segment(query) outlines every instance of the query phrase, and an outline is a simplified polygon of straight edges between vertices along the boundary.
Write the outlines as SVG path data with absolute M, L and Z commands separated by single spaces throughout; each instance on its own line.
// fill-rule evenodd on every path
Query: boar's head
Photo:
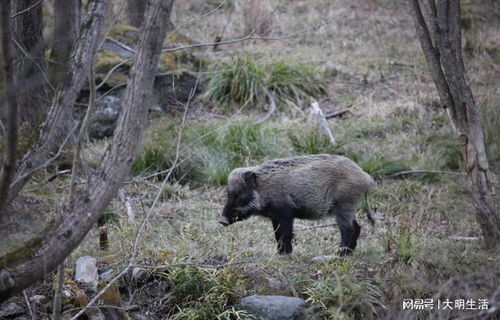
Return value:
M 237 173 L 238 177 L 236 178 L 230 176 L 228 186 L 227 201 L 222 214 L 219 218 L 219 223 L 225 226 L 229 225 L 235 222 L 244 220 L 248 218 L 253 214 L 261 210 L 261 202 L 259 194 L 257 190 L 257 177 L 255 172 L 251 171 L 247 171 L 240 174 Z

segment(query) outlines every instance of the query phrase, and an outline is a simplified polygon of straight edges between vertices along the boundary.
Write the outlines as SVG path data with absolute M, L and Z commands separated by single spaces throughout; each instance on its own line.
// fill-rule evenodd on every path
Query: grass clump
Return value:
M 224 109 L 229 110 L 234 106 L 240 107 L 248 103 L 252 105 L 256 104 L 259 99 L 258 92 L 264 84 L 264 69 L 255 59 L 248 56 L 240 57 L 238 56 L 226 62 L 219 63 L 216 67 L 216 71 L 210 78 L 207 85 L 206 97 L 213 102 L 219 105 Z
M 386 177 L 394 177 L 394 174 L 404 171 L 408 171 L 412 169 L 405 161 L 401 160 L 397 160 L 391 159 L 384 157 L 376 157 L 372 158 L 362 159 L 359 161 L 362 168 L 374 178 L 379 179 Z
M 382 298 L 382 292 L 374 281 L 363 277 L 360 267 L 355 261 L 344 259 L 339 260 L 333 260 L 320 266 L 318 273 L 320 274 L 319 278 L 312 281 L 304 293 L 307 297 L 306 301 L 320 310 L 314 314 L 318 318 L 324 318 L 347 319 L 354 315 L 357 319 L 373 319 L 377 318 L 377 309 L 382 307 L 381 296 Z
M 166 170 L 170 168 L 173 162 L 165 152 L 163 149 L 151 146 L 144 147 L 144 149 L 134 161 L 131 168 L 131 173 L 135 175 L 147 173 L 157 172 Z
M 235 270 L 228 268 L 217 270 L 209 270 L 198 267 L 188 266 L 180 266 L 171 270 L 167 277 L 171 285 L 171 292 L 172 297 L 170 304 L 179 311 L 173 315 L 173 319 L 203 320 L 204 319 L 240 319 L 244 317 L 248 320 L 248 315 L 240 311 L 236 311 L 228 308 L 229 305 L 236 302 L 239 288 L 244 288 L 242 278 Z
M 435 165 L 440 169 L 449 170 L 453 170 L 457 171 L 461 169 L 463 165 L 463 155 L 457 140 L 451 133 L 444 132 L 435 132 L 430 134 L 426 137 L 425 142 L 429 147 L 431 152 L 437 157 L 435 161 Z
M 216 64 L 215 70 L 208 82 L 204 96 L 215 104 L 227 111 L 237 109 L 246 104 L 257 107 L 265 104 L 267 98 L 266 92 L 272 93 L 278 102 L 288 105 L 297 105 L 307 98 L 324 94 L 327 90 L 325 83 L 318 75 L 317 71 L 312 65 L 291 60 L 281 60 L 274 63 L 266 63 L 253 56 L 244 56 L 242 57 L 235 57 L 230 60 Z
M 344 144 L 337 140 L 337 145 L 333 146 L 327 136 L 321 132 L 317 126 L 307 126 L 301 130 L 288 130 L 288 137 L 295 151 L 299 154 L 319 154 L 323 153 L 336 154 L 344 154 L 340 147 Z

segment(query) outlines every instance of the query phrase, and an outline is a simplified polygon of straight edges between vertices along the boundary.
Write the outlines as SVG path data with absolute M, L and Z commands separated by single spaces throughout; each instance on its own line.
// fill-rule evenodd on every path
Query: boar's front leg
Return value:
M 278 218 L 272 218 L 273 227 L 275 234 L 276 240 L 278 244 L 278 250 L 279 254 L 290 254 L 292 251 L 293 226 L 293 218 L 285 217 L 280 217 Z
M 337 222 L 341 233 L 341 242 L 339 251 L 339 255 L 343 256 L 348 255 L 352 253 L 356 247 L 358 238 L 361 230 L 360 226 L 355 219 L 357 210 L 356 208 L 336 207 L 335 216 Z

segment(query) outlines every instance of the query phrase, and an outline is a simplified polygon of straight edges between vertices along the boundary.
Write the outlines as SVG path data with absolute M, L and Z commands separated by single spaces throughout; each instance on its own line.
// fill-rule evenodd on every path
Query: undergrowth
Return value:
M 266 160 L 302 155 L 322 153 L 344 155 L 350 157 L 376 178 L 388 177 L 397 172 L 411 169 L 408 164 L 403 160 L 380 157 L 375 154 L 356 152 L 351 149 L 344 148 L 343 137 L 339 137 L 336 146 L 332 146 L 328 138 L 315 123 L 298 123 L 294 121 L 282 122 L 272 122 L 256 125 L 244 119 L 227 124 L 219 122 L 208 122 L 198 121 L 189 123 L 184 129 L 181 140 L 179 159 L 179 165 L 175 167 L 173 179 L 182 183 L 225 185 L 229 173 L 235 168 L 256 165 Z M 157 172 L 165 172 L 170 169 L 175 158 L 177 139 L 177 130 L 174 122 L 168 121 L 158 124 L 147 138 L 147 142 L 133 164 L 131 172 L 136 175 L 146 175 Z M 351 138 L 350 145 L 355 143 Z
M 313 65 L 293 60 L 280 60 L 272 62 L 250 55 L 238 56 L 215 64 L 206 86 L 204 97 L 219 108 L 226 111 L 233 111 L 247 105 L 258 108 L 266 104 L 269 100 L 268 94 L 272 95 L 277 101 L 278 105 L 297 106 L 310 97 L 317 97 L 323 95 L 328 91 L 325 81 Z

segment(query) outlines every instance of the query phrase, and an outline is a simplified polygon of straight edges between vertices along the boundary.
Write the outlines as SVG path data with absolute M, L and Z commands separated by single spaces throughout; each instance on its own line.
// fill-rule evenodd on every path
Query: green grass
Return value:
M 171 298 L 169 302 L 173 308 L 179 310 L 173 315 L 173 319 L 199 320 L 222 319 L 238 319 L 247 316 L 244 312 L 228 309 L 228 305 L 236 302 L 235 297 L 237 294 L 234 290 L 242 283 L 243 279 L 241 275 L 233 269 L 229 268 L 218 270 L 209 270 L 197 267 L 185 266 L 180 266 L 172 269 L 165 275 L 171 286 L 170 288 Z
M 234 111 L 247 104 L 255 108 L 261 107 L 268 101 L 267 92 L 272 93 L 279 105 L 296 106 L 308 98 L 321 96 L 327 92 L 327 88 L 319 72 L 311 64 L 290 60 L 279 60 L 275 62 L 270 62 L 255 56 L 248 55 L 234 57 L 229 60 L 217 63 L 213 69 L 206 86 L 204 97 L 217 107 L 227 111 Z

